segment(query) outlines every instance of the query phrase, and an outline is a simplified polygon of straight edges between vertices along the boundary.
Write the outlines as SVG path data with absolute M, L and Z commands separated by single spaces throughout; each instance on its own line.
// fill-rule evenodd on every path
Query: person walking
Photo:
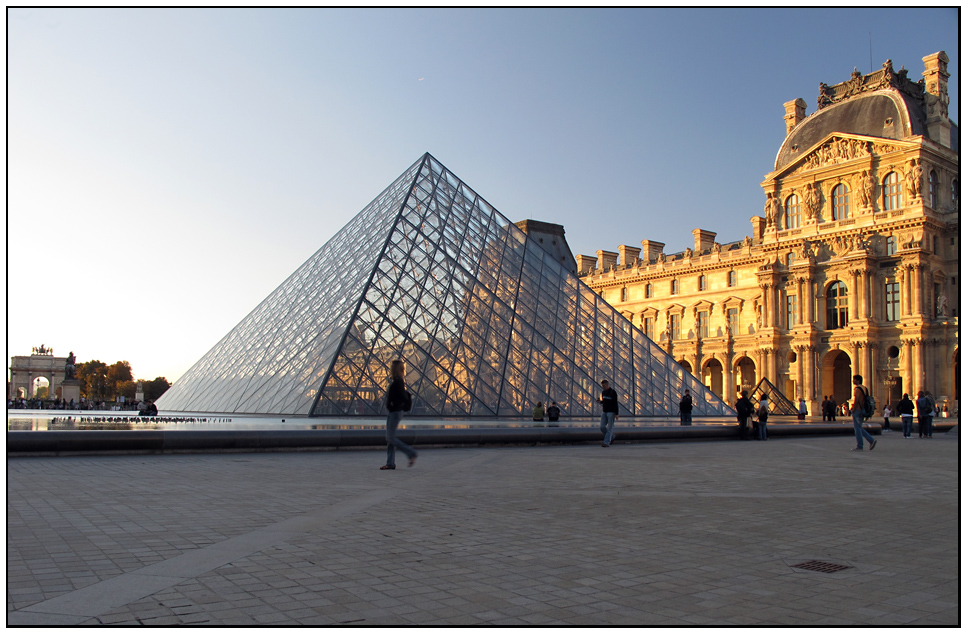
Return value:
M 754 411 L 754 407 L 752 403 L 748 398 L 748 392 L 743 390 L 740 397 L 736 403 L 735 409 L 736 409 L 739 427 L 739 434 L 740 440 L 748 440 L 748 420 Z
M 680 420 L 680 424 L 683 426 L 690 426 L 692 422 L 691 414 L 692 410 L 692 398 L 688 389 L 687 388 L 679 404 Z
M 804 399 L 800 397 L 799 401 L 798 420 L 804 421 L 808 412 L 807 405 Z
M 533 419 L 536 423 L 537 421 L 543 422 L 545 411 L 542 402 L 538 401 L 533 410 Z
M 886 432 L 892 431 L 890 429 L 890 423 L 889 418 L 892 412 L 890 408 L 888 403 L 885 404 L 883 409 L 884 427 L 883 431 Z
M 768 401 L 764 398 L 760 401 L 757 414 L 758 420 L 758 439 L 762 441 L 767 440 L 767 430 L 766 428 L 769 415 L 769 410 Z
M 902 398 L 897 406 L 897 411 L 901 418 L 901 427 L 904 438 L 912 438 L 912 429 L 914 409 L 914 403 L 910 399 L 908 394 L 904 393 Z
M 613 430 L 614 424 L 618 414 L 618 400 L 617 393 L 610 386 L 608 380 L 602 380 L 601 384 L 602 390 L 601 397 L 597 400 L 602 406 L 601 424 L 600 428 L 604 436 L 602 447 L 609 447 L 615 436 Z
M 930 391 L 925 391 L 924 395 L 931 405 L 930 416 L 928 423 L 928 433 L 927 437 L 932 438 L 933 422 L 934 418 L 939 416 L 939 409 L 933 396 Z
M 409 459 L 409 467 L 413 466 L 418 456 L 417 452 L 411 447 L 397 438 L 396 433 L 404 412 L 411 410 L 412 398 L 406 390 L 405 381 L 405 362 L 400 359 L 392 360 L 390 371 L 391 382 L 387 390 L 386 399 L 386 405 L 388 412 L 386 424 L 387 454 L 386 464 L 380 467 L 381 470 L 392 470 L 396 468 L 395 459 L 396 448 L 402 451 Z
M 931 428 L 933 408 L 933 404 L 923 391 L 919 391 L 917 401 L 916 399 L 917 414 L 919 426 L 919 438 L 929 438 L 932 432 Z
M 854 375 L 853 379 L 854 389 L 853 394 L 852 417 L 857 444 L 851 451 L 861 451 L 864 449 L 863 442 L 864 437 L 869 441 L 871 451 L 874 449 L 877 442 L 868 431 L 864 429 L 862 425 L 866 404 L 867 391 L 862 386 L 862 375 Z

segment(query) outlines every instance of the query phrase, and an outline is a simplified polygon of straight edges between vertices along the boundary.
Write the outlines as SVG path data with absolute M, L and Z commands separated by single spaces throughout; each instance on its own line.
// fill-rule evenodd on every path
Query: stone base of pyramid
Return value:
M 333 429 L 335 430 L 185 431 L 146 430 L 142 431 L 7 431 L 7 455 L 59 455 L 108 452 L 127 453 L 236 452 L 300 451 L 386 447 L 385 431 L 376 429 Z M 441 429 L 402 429 L 398 435 L 401 440 L 416 447 L 443 447 L 499 445 L 597 444 L 603 438 L 597 427 Z M 738 441 L 737 425 L 706 425 L 708 426 L 616 428 L 616 444 L 685 441 Z M 854 435 L 852 424 L 769 424 L 769 439 L 809 436 Z M 940 434 L 955 427 L 958 421 L 934 422 L 934 429 Z M 869 423 L 863 426 L 873 434 L 881 434 L 881 424 Z

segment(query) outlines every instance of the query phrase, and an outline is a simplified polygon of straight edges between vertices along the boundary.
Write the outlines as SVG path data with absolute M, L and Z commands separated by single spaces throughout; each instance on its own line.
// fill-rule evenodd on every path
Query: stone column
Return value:
M 886 404 L 886 400 L 889 396 L 888 392 L 889 388 L 882 385 L 876 378 L 878 374 L 878 346 L 871 341 L 867 343 L 867 351 L 868 371 L 864 378 L 864 383 L 875 397 L 881 406 Z M 888 391 L 884 397 L 884 390 Z
M 913 310 L 912 309 L 912 314 L 918 316 L 922 315 L 923 310 L 922 291 L 922 267 L 919 265 L 913 265 L 911 268 L 911 275 L 913 280 L 913 284 L 911 301 Z
M 724 387 L 726 398 L 724 399 L 728 405 L 733 405 L 735 400 L 735 385 L 733 364 L 734 360 L 734 356 L 731 350 L 728 350 L 725 355 L 725 366 L 723 369 L 725 376 L 723 377 Z
M 797 345 L 795 349 L 797 356 L 797 391 L 800 396 L 805 399 L 808 399 L 804 385 L 804 379 L 805 375 L 804 370 L 804 366 L 806 362 L 806 354 L 805 346 Z
M 815 359 L 816 352 L 814 346 L 803 346 L 803 355 L 802 360 L 804 364 L 802 372 L 804 378 L 803 391 L 803 396 L 809 404 L 809 409 L 810 413 L 815 413 L 816 402 L 819 401 L 815 395 L 814 381 L 816 364 Z

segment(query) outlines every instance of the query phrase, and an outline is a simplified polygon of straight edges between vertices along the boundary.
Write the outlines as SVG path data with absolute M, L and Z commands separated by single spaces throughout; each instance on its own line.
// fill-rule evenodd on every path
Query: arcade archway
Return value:
M 742 357 L 735 361 L 734 368 L 735 384 L 737 393 L 745 390 L 751 393 L 757 383 L 756 368 L 754 361 L 748 357 Z
M 851 359 L 845 351 L 839 350 L 833 350 L 826 354 L 822 363 L 822 387 L 823 395 L 832 395 L 837 404 L 841 404 L 852 399 L 852 370 Z
M 702 375 L 703 384 L 712 392 L 725 400 L 727 398 L 723 393 L 723 368 L 720 362 L 713 358 L 708 360 L 703 364 Z

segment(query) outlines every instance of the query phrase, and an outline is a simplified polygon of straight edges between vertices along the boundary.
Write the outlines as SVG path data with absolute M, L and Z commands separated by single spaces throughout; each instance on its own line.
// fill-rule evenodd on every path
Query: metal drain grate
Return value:
M 852 566 L 814 560 L 812 560 L 793 565 L 790 567 L 813 571 L 827 573 L 833 573 L 852 568 Z

